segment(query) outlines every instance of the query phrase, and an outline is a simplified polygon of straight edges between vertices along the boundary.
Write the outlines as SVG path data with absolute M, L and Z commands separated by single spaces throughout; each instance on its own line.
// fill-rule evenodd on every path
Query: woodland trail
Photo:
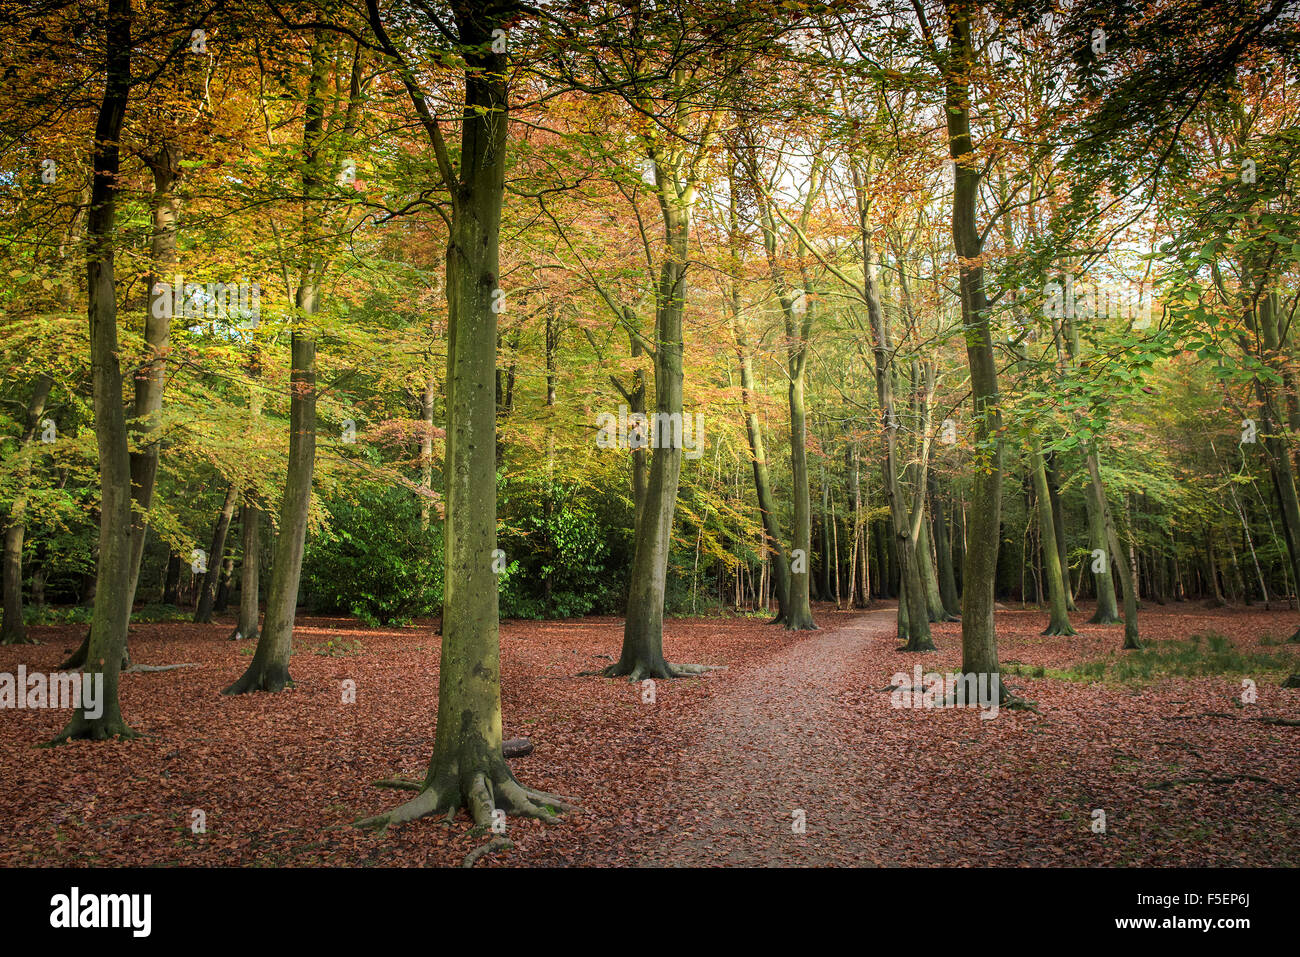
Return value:
M 682 760 L 666 793 L 673 812 L 693 812 L 689 821 L 660 832 L 660 842 L 639 862 L 647 866 L 779 866 L 878 865 L 889 862 L 879 820 L 857 801 L 863 790 L 889 786 L 886 772 L 861 766 L 854 740 L 871 739 L 880 728 L 853 726 L 833 689 L 865 683 L 881 688 L 877 670 L 855 667 L 865 659 L 897 644 L 894 610 L 867 612 L 844 626 L 793 642 L 784 652 L 766 662 L 752 680 L 711 701 L 703 725 L 710 729 Z M 795 833 L 796 810 L 804 812 L 805 833 Z M 864 773 L 879 780 L 864 783 Z

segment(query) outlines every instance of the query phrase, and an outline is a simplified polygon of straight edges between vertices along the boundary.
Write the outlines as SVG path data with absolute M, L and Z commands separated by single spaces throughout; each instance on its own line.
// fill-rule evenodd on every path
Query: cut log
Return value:
M 510 758 L 526 756 L 532 752 L 534 747 L 529 738 L 513 738 L 503 742 L 502 749 L 503 757 Z

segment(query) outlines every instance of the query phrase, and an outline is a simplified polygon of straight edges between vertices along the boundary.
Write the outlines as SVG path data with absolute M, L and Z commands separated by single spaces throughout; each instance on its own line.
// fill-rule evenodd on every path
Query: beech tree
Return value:
M 427 773 L 417 796 L 389 812 L 358 822 L 361 826 L 383 828 L 427 815 L 467 809 L 477 826 L 493 826 L 496 811 L 554 822 L 554 811 L 571 807 L 565 799 L 520 785 L 502 755 L 498 594 L 494 564 L 497 552 L 495 459 L 496 414 L 495 389 L 498 303 L 504 292 L 499 271 L 501 217 L 509 130 L 508 29 L 520 9 L 510 0 L 492 4 L 453 2 L 446 20 L 426 8 L 429 26 L 454 47 L 464 62 L 459 166 L 454 168 L 440 121 L 431 108 L 410 53 L 396 46 L 377 0 L 366 0 L 370 25 L 396 72 L 427 135 L 452 205 L 446 270 L 448 316 L 445 574 L 437 732 Z

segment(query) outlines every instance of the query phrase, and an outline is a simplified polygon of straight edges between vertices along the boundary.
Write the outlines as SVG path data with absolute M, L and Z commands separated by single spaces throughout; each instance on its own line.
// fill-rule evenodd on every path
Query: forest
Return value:
M 4 528 L 0 687 L 0 866 L 363 866 L 1300 866 L 1300 146 L 1300 1 L 1256 0 L 0 0 L 0 528 Z

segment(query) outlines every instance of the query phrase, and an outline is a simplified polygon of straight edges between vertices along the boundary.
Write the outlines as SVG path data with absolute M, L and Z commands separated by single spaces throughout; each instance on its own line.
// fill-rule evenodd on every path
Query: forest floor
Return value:
M 999 649 L 1008 684 L 1042 712 L 1003 710 L 987 721 L 975 710 L 894 708 L 889 690 L 895 672 L 958 670 L 960 625 L 934 625 L 936 654 L 898 653 L 892 607 L 852 612 L 816 607 L 820 631 L 790 634 L 755 617 L 668 620 L 665 645 L 673 661 L 728 665 L 699 678 L 656 682 L 653 699 L 627 681 L 576 676 L 616 656 L 623 628 L 617 618 L 502 623 L 504 734 L 531 738 L 536 751 L 510 762 L 522 783 L 575 798 L 582 807 L 557 825 L 510 820 L 508 847 L 483 857 L 478 865 L 1300 865 L 1300 728 L 1260 719 L 1300 719 L 1300 692 L 1279 687 L 1286 674 L 1300 670 L 1300 646 L 1283 642 L 1300 624 L 1297 612 L 1207 608 L 1189 603 L 1144 607 L 1141 622 L 1149 652 L 1120 655 L 1121 627 L 1085 625 L 1090 608 L 1073 615 L 1078 637 L 1042 637 L 1046 613 L 1010 608 L 998 612 Z M 0 710 L 0 865 L 456 865 L 491 836 L 472 832 L 462 814 L 452 827 L 427 819 L 374 835 L 351 822 L 395 805 L 410 794 L 373 785 L 393 775 L 420 778 L 432 747 L 439 646 L 432 624 L 372 630 L 347 619 L 300 618 L 291 668 L 296 687 L 277 695 L 220 696 L 249 663 L 251 643 L 225 641 L 232 623 L 133 625 L 132 654 L 142 664 L 193 662 L 198 667 L 123 676 L 123 711 L 140 737 L 124 742 L 36 748 L 62 728 L 66 711 Z M 85 625 L 33 627 L 38 646 L 0 647 L 0 672 L 51 671 L 79 639 Z M 1258 700 L 1243 702 L 1243 678 L 1254 682 Z M 356 681 L 355 703 L 343 703 L 344 680 Z M 1105 833 L 1093 833 L 1098 809 L 1105 814 Z

